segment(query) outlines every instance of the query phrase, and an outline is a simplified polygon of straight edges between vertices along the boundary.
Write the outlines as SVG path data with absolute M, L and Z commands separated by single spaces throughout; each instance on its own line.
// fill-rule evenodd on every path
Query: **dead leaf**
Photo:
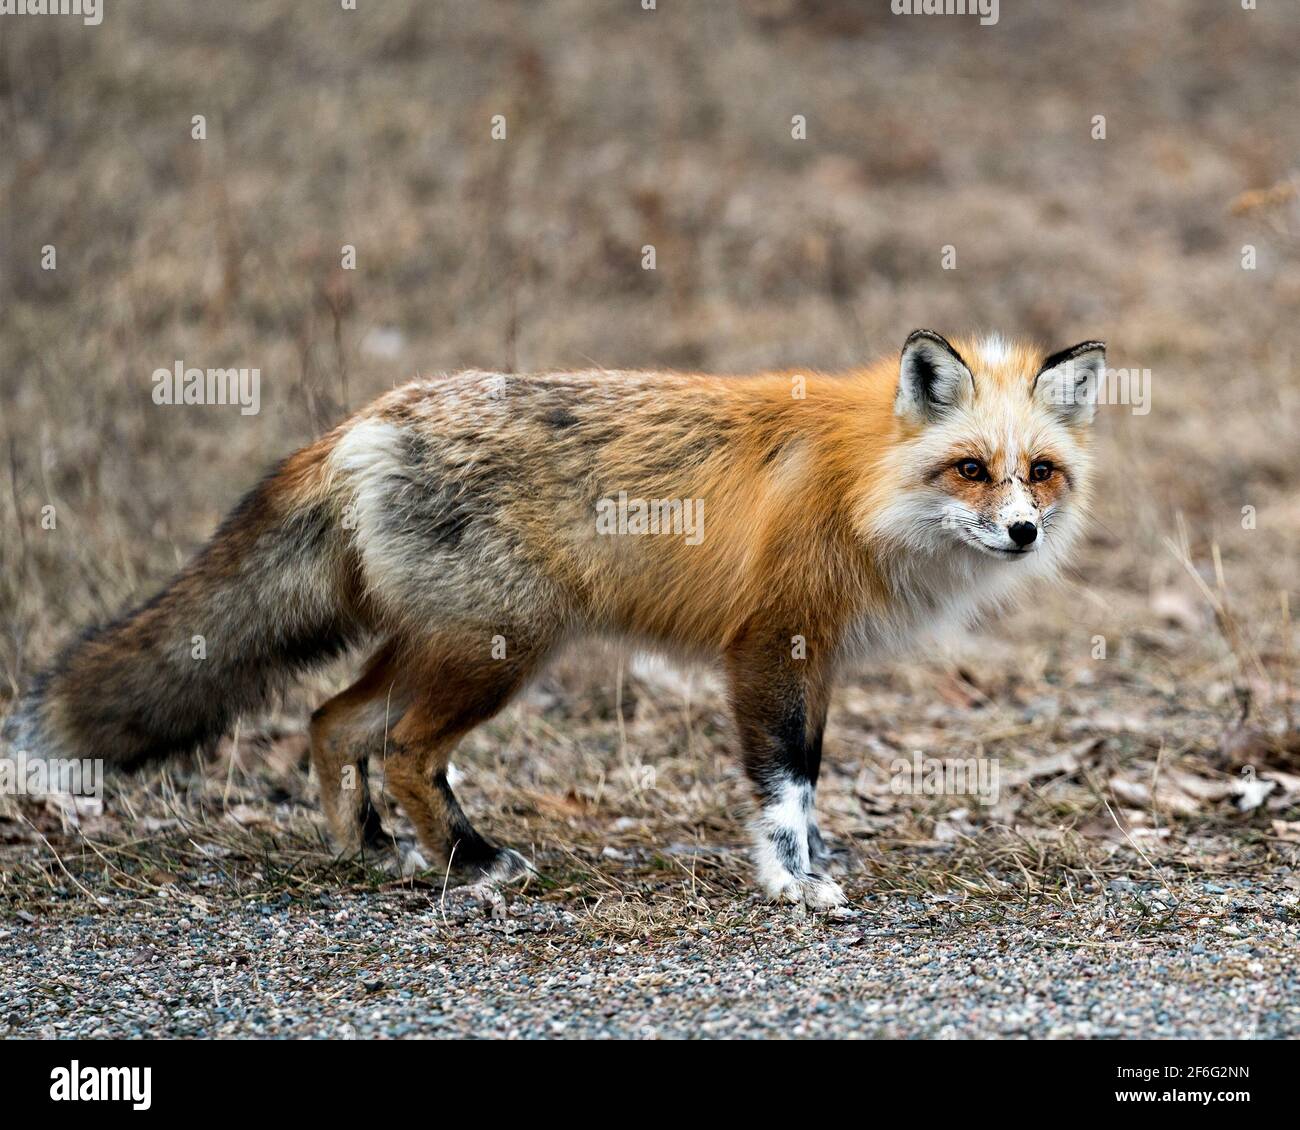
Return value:
M 1245 778 L 1240 781 L 1238 789 L 1239 794 L 1238 807 L 1241 811 L 1246 812 L 1252 811 L 1262 805 L 1267 796 L 1277 787 L 1277 783 L 1271 780 L 1251 778 Z
M 1230 202 L 1229 209 L 1233 215 L 1242 215 L 1258 209 L 1274 207 L 1294 199 L 1297 193 L 1296 185 L 1289 181 L 1281 181 L 1266 188 L 1245 190 L 1239 194 Z
M 1063 774 L 1072 775 L 1104 745 L 1105 738 L 1088 738 L 1066 749 L 1015 768 L 1003 774 L 1001 782 L 1005 787 L 1013 787 L 1047 777 Z
M 564 795 L 534 792 L 527 793 L 539 812 L 562 819 L 568 819 L 587 815 L 591 810 L 590 801 L 571 790 Z
M 1167 768 L 1160 773 L 1160 782 L 1171 784 L 1189 796 L 1202 801 L 1216 801 L 1241 794 L 1240 782 L 1232 779 L 1211 779 L 1177 769 Z
M 226 811 L 225 818 L 241 826 L 246 827 L 274 823 L 271 813 L 267 810 L 244 804 L 237 804 Z
M 1148 783 L 1131 780 L 1117 776 L 1112 778 L 1109 783 L 1112 790 L 1119 799 L 1127 804 L 1184 816 L 1198 815 L 1202 807 L 1197 800 L 1177 790 L 1169 788 L 1158 788 L 1154 797 Z

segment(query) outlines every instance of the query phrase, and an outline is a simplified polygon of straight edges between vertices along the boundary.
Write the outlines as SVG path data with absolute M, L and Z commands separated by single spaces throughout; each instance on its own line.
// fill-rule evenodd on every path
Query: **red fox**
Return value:
M 995 338 L 957 342 L 917 329 L 896 358 L 837 375 L 771 372 L 745 377 L 630 371 L 505 375 L 472 371 L 400 386 L 277 466 L 226 518 L 207 547 L 155 598 L 107 627 L 89 631 L 40 676 L 4 726 L 8 744 L 38 757 L 98 757 L 123 765 L 209 745 L 293 674 L 354 647 L 370 653 L 359 680 L 313 713 L 309 737 L 324 813 L 340 852 L 383 843 L 385 836 L 365 779 L 369 756 L 383 754 L 388 787 L 439 864 L 495 884 L 528 875 L 529 862 L 477 833 L 453 795 L 446 771 L 457 739 L 501 709 L 560 646 L 580 636 L 615 636 L 670 653 L 721 661 L 756 810 L 752 825 L 757 881 L 770 897 L 820 909 L 844 900 L 812 811 L 829 697 L 837 668 L 993 606 L 1068 559 L 1086 513 L 1090 475 L 1089 434 L 1105 345 L 1091 340 L 1054 354 Z M 192 637 L 206 640 L 206 659 L 192 658 Z

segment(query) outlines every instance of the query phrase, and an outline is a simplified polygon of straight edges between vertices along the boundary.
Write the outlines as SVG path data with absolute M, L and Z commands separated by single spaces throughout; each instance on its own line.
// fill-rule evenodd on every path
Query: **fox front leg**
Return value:
M 807 829 L 811 868 L 815 872 L 833 875 L 843 874 L 845 868 L 823 836 L 818 825 L 815 810 L 815 792 L 820 771 L 822 751 L 822 735 L 825 722 L 825 706 L 824 704 L 820 720 L 810 740 L 808 762 L 810 779 L 814 794 L 813 803 L 808 812 Z
M 755 793 L 757 809 L 751 824 L 754 863 L 759 884 L 771 898 L 817 909 L 832 907 L 846 901 L 842 888 L 823 873 L 813 851 L 825 852 L 813 818 L 813 803 L 829 689 L 829 674 L 805 657 L 792 654 L 786 637 L 766 634 L 758 640 L 747 640 L 733 647 L 728 655 L 732 703 L 740 738 L 743 761 Z

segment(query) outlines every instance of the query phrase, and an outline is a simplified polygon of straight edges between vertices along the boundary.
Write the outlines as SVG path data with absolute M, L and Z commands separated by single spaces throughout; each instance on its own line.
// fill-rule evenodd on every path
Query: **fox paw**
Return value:
M 816 873 L 810 872 L 799 874 L 787 873 L 783 876 L 769 876 L 762 882 L 767 894 L 775 901 L 791 903 L 799 907 L 816 910 L 833 908 L 846 902 L 848 898 L 839 884 L 832 879 Z
M 464 889 L 479 892 L 497 889 L 526 881 L 538 875 L 536 868 L 521 854 L 509 848 L 500 847 L 484 860 L 458 869 L 459 875 L 465 880 Z
M 422 871 L 428 870 L 430 866 L 417 847 L 397 842 L 375 849 L 378 856 L 375 865 L 379 870 L 387 874 L 404 879 L 409 878 Z
M 480 872 L 476 884 L 506 885 L 536 877 L 538 873 L 535 867 L 519 853 L 510 848 L 498 848 L 494 857 L 480 868 Z
M 464 886 L 457 888 L 457 892 L 484 903 L 493 919 L 503 919 L 507 917 L 506 899 L 502 889 L 516 883 L 525 882 L 538 874 L 532 864 L 517 852 L 507 848 L 499 848 L 491 860 L 478 868 L 477 878 Z
M 817 872 L 830 875 L 842 875 L 845 871 L 845 867 L 825 841 L 816 824 L 810 822 L 808 826 L 808 842 L 811 867 Z
M 839 884 L 824 875 L 815 851 L 826 854 L 826 849 L 812 817 L 812 788 L 809 783 L 791 779 L 771 787 L 767 800 L 756 814 L 751 826 L 755 866 L 759 884 L 773 900 L 795 904 L 797 908 L 826 909 L 845 903 L 846 897 Z

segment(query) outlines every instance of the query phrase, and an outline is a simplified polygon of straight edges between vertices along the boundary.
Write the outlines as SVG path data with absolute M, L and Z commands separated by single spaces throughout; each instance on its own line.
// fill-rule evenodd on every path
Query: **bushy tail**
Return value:
M 338 654 L 364 630 L 353 594 L 355 571 L 346 539 L 339 534 L 339 511 L 326 492 L 320 454 L 309 448 L 281 464 L 237 505 L 201 553 L 152 600 L 107 626 L 87 631 L 41 674 L 5 724 L 4 736 L 11 749 L 42 757 L 102 758 L 112 764 L 127 765 L 209 745 L 229 730 L 240 715 L 258 708 L 291 674 Z

